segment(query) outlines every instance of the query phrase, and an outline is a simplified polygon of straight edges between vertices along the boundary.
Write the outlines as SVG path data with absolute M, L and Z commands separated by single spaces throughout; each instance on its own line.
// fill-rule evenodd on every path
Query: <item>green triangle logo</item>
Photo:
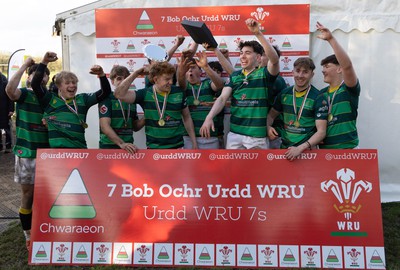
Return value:
M 371 257 L 370 261 L 371 263 L 375 263 L 379 264 L 383 263 L 383 261 L 378 252 L 376 251 L 378 250 L 374 250 L 373 255 Z
M 288 248 L 283 259 L 283 261 L 288 262 L 292 262 L 296 261 L 296 260 L 290 248 Z
M 50 208 L 49 216 L 54 219 L 91 219 L 96 217 L 96 211 L 92 203 L 89 193 L 88 193 L 83 180 L 78 170 L 74 169 L 71 173 L 63 188 L 57 197 L 51 209 Z
M 135 51 L 136 49 L 131 39 L 128 43 L 126 50 L 129 51 Z
M 88 255 L 84 246 L 82 245 L 81 245 L 76 255 L 76 258 L 84 259 L 88 258 Z
M 286 37 L 282 45 L 283 48 L 291 48 L 292 47 L 290 42 L 288 38 Z
M 47 256 L 47 254 L 43 245 L 40 245 L 40 246 L 37 252 L 36 253 L 35 257 L 38 258 L 46 258 Z
M 252 261 L 253 259 L 252 254 L 251 256 L 250 250 L 246 247 L 243 253 L 242 252 L 241 260 L 246 261 Z
M 169 259 L 169 255 L 165 247 L 166 246 L 163 246 L 160 251 L 157 258 L 162 260 L 166 260 Z
M 226 41 L 223 39 L 222 39 L 218 47 L 221 49 L 227 49 L 228 47 Z
M 125 246 L 121 246 L 121 247 L 117 255 L 117 258 L 120 259 L 125 259 L 129 258 L 128 254 L 125 248 Z
M 206 247 L 203 247 L 203 248 L 200 254 L 199 259 L 202 260 L 210 260 L 211 258 L 211 257 Z
M 144 10 L 141 15 L 138 24 L 136 25 L 136 29 L 139 30 L 149 30 L 154 29 L 154 27 L 146 11 Z
M 326 259 L 326 262 L 332 263 L 336 263 L 340 261 L 339 260 L 336 254 L 333 249 L 331 249 Z

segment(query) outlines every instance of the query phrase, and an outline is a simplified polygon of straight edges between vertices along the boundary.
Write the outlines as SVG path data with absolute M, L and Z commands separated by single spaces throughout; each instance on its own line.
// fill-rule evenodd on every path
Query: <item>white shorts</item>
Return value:
M 262 138 L 253 137 L 237 134 L 232 132 L 228 132 L 227 138 L 226 149 L 268 149 L 268 141 L 266 137 Z
M 218 139 L 218 137 L 212 137 L 208 138 L 202 137 L 196 137 L 197 145 L 198 145 L 198 149 L 219 149 L 220 143 Z M 185 136 L 183 137 L 184 141 L 184 149 L 192 149 L 192 142 L 189 136 Z
M 33 185 L 34 183 L 35 175 L 36 159 L 30 158 L 22 158 L 18 156 L 15 156 L 15 169 L 14 180 L 16 183 L 23 184 L 29 184 Z

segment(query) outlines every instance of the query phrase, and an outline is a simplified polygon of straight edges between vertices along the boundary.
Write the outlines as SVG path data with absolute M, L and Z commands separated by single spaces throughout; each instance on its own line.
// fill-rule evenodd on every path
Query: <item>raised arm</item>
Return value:
M 258 40 L 261 44 L 264 49 L 264 51 L 269 60 L 268 65 L 268 70 L 271 75 L 278 75 L 280 70 L 279 69 L 279 57 L 274 49 L 264 36 L 259 27 L 259 23 L 255 20 L 251 18 L 250 18 L 245 21 L 245 22 L 249 30 L 256 36 Z
M 46 52 L 41 62 L 36 70 L 31 83 L 32 88 L 35 94 L 39 99 L 44 97 L 45 95 L 48 91 L 45 86 L 42 85 L 42 82 L 45 72 L 48 63 L 57 61 L 58 59 L 57 54 L 53 52 Z
M 176 59 L 178 60 L 177 73 L 177 79 L 178 85 L 182 90 L 186 90 L 187 85 L 186 74 L 189 69 L 190 65 L 190 58 L 182 54 L 180 58 Z
M 111 91 L 111 87 L 109 82 L 107 78 L 105 72 L 104 74 L 103 68 L 99 65 L 95 65 L 93 66 L 92 66 L 89 73 L 95 75 L 97 75 L 100 80 L 101 88 L 100 90 L 96 91 L 95 95 L 96 95 L 98 103 L 102 101 L 110 95 Z
M 321 23 L 317 22 L 316 26 L 320 33 L 317 37 L 328 42 L 332 48 L 335 55 L 343 72 L 343 77 L 345 85 L 352 87 L 357 84 L 357 76 L 350 58 L 346 52 L 338 42 L 329 29 L 323 26 Z
M 211 80 L 212 82 L 211 86 L 214 92 L 222 89 L 224 85 L 224 81 L 222 79 L 208 64 L 207 56 L 205 51 L 202 52 L 198 52 L 197 55 L 198 59 L 194 59 L 199 67 L 203 69 Z
M 206 43 L 203 44 L 203 47 L 208 51 L 214 51 L 217 57 L 219 62 L 224 70 L 230 75 L 235 71 L 235 70 L 230 61 L 229 56 L 229 51 L 224 49 L 223 51 L 217 48 L 213 48 Z
M 194 56 L 196 53 L 198 48 L 198 44 L 197 43 L 193 41 L 190 45 L 189 48 L 183 50 L 182 53 L 183 55 L 184 53 L 185 57 L 190 58 L 194 57 Z
M 116 87 L 114 92 L 114 96 L 122 101 L 129 103 L 134 103 L 136 99 L 136 91 L 134 90 L 129 90 L 130 87 L 132 83 L 137 77 L 141 75 L 145 75 L 145 70 L 142 66 L 142 68 L 138 69 L 132 73 L 126 78 Z
M 176 51 L 179 47 L 181 45 L 182 45 L 185 39 L 185 37 L 181 35 L 177 35 L 174 41 L 174 45 L 168 50 L 168 56 L 167 61 L 171 61 L 170 60 L 173 56 Z
M 19 99 L 21 94 L 21 90 L 18 87 L 18 86 L 23 75 L 26 70 L 35 63 L 33 59 L 29 56 L 24 62 L 19 69 L 10 79 L 6 87 L 6 92 L 9 98 L 13 101 L 15 101 Z

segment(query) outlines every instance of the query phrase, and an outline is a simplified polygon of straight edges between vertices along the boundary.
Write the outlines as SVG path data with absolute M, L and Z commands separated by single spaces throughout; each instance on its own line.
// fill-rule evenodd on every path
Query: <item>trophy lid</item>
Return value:
M 211 32 L 204 22 L 192 21 L 186 20 L 182 20 L 181 24 L 189 34 L 196 43 L 199 44 L 207 43 L 210 47 L 215 48 L 218 46 L 218 45 Z

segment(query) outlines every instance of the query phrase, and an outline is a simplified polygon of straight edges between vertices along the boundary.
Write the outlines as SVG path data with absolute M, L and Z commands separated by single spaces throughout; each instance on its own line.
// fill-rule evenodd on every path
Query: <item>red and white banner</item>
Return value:
M 293 85 L 293 77 L 292 73 L 294 61 L 299 57 L 309 55 L 309 26 L 310 4 L 297 4 L 293 5 L 272 5 L 200 7 L 146 8 L 109 9 L 99 9 L 95 10 L 97 59 L 108 74 L 114 65 L 125 65 L 131 72 L 148 63 L 142 52 L 142 47 L 147 44 L 155 44 L 168 50 L 174 45 L 176 35 L 182 35 L 187 37 L 174 56 L 179 57 L 182 49 L 189 47 L 193 41 L 180 23 L 184 20 L 204 22 L 213 34 L 220 49 L 228 49 L 232 63 L 236 69 L 240 69 L 238 42 L 245 40 L 252 40 L 256 39 L 249 31 L 245 23 L 246 18 L 253 18 L 258 21 L 265 36 L 272 45 L 276 45 L 280 48 L 282 55 L 280 60 L 281 74 L 286 81 L 288 85 Z M 138 78 L 131 87 L 135 89 L 144 88 L 143 79 Z M 217 60 L 214 53 L 209 53 L 209 61 Z M 170 60 L 175 64 L 175 58 Z
M 79 265 L 117 264 L 139 266 L 158 266 L 235 267 L 256 268 L 273 267 L 288 268 L 309 267 L 316 268 L 385 269 L 385 260 L 381 212 L 377 150 L 323 150 L 306 152 L 297 160 L 290 162 L 283 157 L 284 150 L 204 150 L 200 151 L 182 150 L 142 150 L 133 156 L 121 150 L 77 150 L 45 149 L 39 151 L 37 161 L 30 264 Z

